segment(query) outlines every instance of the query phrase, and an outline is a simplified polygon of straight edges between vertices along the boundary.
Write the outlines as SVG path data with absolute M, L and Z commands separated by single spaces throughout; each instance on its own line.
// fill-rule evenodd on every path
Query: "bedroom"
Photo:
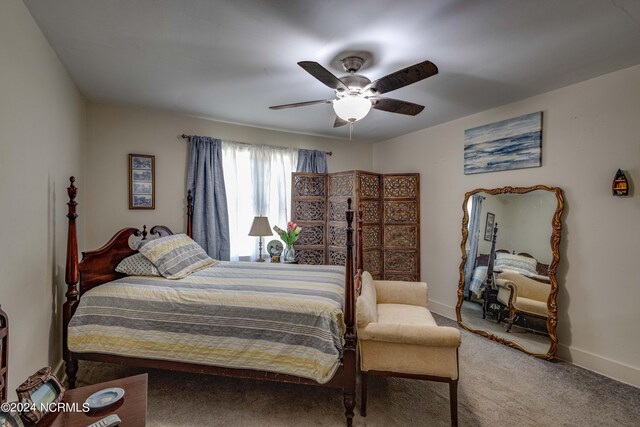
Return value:
M 188 144 L 179 134 L 202 135 L 230 141 L 333 152 L 327 159 L 329 172 L 360 170 L 382 173 L 420 173 L 420 278 L 429 284 L 429 308 L 442 324 L 455 325 L 461 257 L 461 221 L 465 193 L 478 188 L 523 187 L 545 184 L 562 188 L 565 200 L 558 272 L 558 362 L 547 363 L 462 330 L 459 396 L 460 425 L 488 424 L 506 420 L 518 425 L 554 425 L 553 420 L 579 419 L 588 425 L 622 425 L 637 415 L 640 360 L 636 305 L 640 297 L 636 270 L 639 206 L 632 184 L 638 180 L 640 91 L 640 12 L 636 1 L 546 2 L 536 7 L 496 0 L 480 7 L 469 1 L 437 2 L 428 7 L 412 1 L 394 11 L 382 0 L 362 16 L 380 25 L 365 31 L 331 19 L 337 2 L 318 2 L 310 12 L 298 1 L 295 7 L 278 7 L 278 3 L 234 2 L 235 6 L 195 1 L 183 11 L 170 1 L 157 8 L 145 0 L 113 9 L 102 2 L 4 0 L 0 6 L 0 41 L 1 217 L 6 225 L 0 257 L 0 304 L 10 317 L 9 398 L 14 401 L 16 386 L 43 366 L 51 366 L 62 379 L 62 307 L 66 293 L 67 195 L 68 178 L 75 175 L 78 192 L 78 244 L 80 252 L 100 248 L 119 228 L 163 224 L 177 232 L 184 231 Z M 373 51 L 373 64 L 362 70 L 371 80 L 424 60 L 434 61 L 440 73 L 390 95 L 427 106 L 415 118 L 375 111 L 353 126 L 351 141 L 348 127 L 334 128 L 331 106 L 322 105 L 272 112 L 268 106 L 331 96 L 328 89 L 295 64 L 300 60 L 316 61 L 339 75 L 334 59 L 349 49 Z M 319 424 L 342 424 L 341 394 L 330 390 L 185 374 L 175 386 L 209 393 L 227 408 L 217 423 L 232 420 L 245 425 L 268 419 L 286 426 L 290 416 L 308 413 Z M 464 131 L 472 128 L 539 111 L 543 112 L 542 167 L 464 175 Z M 444 384 L 383 378 L 371 380 L 367 419 L 356 414 L 354 423 L 401 423 L 409 415 L 438 424 L 449 423 L 447 388 Z M 128 155 L 134 153 L 155 155 L 156 209 L 128 209 Z M 148 425 L 181 424 L 176 417 L 201 421 L 200 414 L 182 412 L 169 404 L 170 377 L 161 370 L 149 382 Z M 565 384 L 556 374 L 561 366 L 572 372 L 595 371 L 600 385 L 569 388 L 576 393 L 569 416 L 556 401 Z M 611 184 L 617 168 L 624 170 L 632 186 L 630 197 L 611 197 Z M 484 356 L 480 365 L 501 377 L 475 384 L 470 349 Z M 96 382 L 132 375 L 114 366 L 95 367 L 90 373 Z M 501 379 L 508 381 L 517 371 L 528 379 L 492 396 Z M 190 33 L 201 16 L 214 27 Z M 507 356 L 504 366 L 491 366 L 487 358 Z M 517 388 L 517 398 L 530 391 L 526 406 L 508 393 Z M 607 413 L 610 398 L 626 404 Z M 237 33 L 250 30 L 250 38 L 241 40 Z M 167 74 L 152 75 L 153 68 L 167 69 Z M 235 401 L 243 399 L 256 405 L 253 409 Z M 496 18 L 503 10 L 512 21 Z M 520 373 L 519 363 L 534 369 Z M 219 44 L 210 41 L 212 34 L 220 37 Z

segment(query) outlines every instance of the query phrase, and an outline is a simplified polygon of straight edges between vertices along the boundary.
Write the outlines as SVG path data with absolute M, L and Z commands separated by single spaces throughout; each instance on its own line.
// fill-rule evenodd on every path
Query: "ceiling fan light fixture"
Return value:
M 333 107 L 335 112 L 338 117 L 348 122 L 353 123 L 362 119 L 368 114 L 372 106 L 370 99 L 355 95 L 348 95 L 333 101 Z

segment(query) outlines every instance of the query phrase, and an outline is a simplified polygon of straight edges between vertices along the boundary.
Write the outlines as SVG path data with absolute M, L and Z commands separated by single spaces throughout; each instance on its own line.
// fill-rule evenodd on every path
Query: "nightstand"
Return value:
M 81 408 L 86 399 L 92 394 L 103 389 L 113 387 L 119 387 L 125 390 L 125 394 L 123 398 L 112 406 L 100 411 L 80 412 L 53 412 L 48 414 L 38 423 L 38 427 L 58 426 L 63 427 L 85 427 L 102 419 L 108 415 L 115 414 L 122 420 L 121 425 L 128 427 L 142 427 L 146 425 L 147 403 L 147 374 L 139 375 L 69 390 L 66 389 L 62 402 L 69 404 L 75 403 Z

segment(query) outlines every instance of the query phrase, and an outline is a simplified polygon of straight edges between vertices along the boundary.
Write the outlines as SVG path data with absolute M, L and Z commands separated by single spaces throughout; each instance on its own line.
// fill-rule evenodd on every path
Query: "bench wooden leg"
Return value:
M 361 416 L 366 417 L 366 412 L 367 392 L 367 380 L 368 376 L 365 372 L 361 371 L 361 397 L 360 414 Z
M 450 393 L 450 400 L 451 422 L 452 427 L 458 427 L 457 391 L 458 380 L 454 380 L 449 383 Z

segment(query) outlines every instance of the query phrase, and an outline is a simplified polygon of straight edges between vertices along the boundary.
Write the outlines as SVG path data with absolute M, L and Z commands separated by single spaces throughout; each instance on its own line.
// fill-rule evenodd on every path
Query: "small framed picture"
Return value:
M 151 155 L 129 154 L 129 209 L 155 209 L 155 156 Z
M 486 241 L 490 241 L 492 240 L 494 225 L 495 220 L 495 216 L 493 213 L 487 212 L 485 229 L 484 240 Z

